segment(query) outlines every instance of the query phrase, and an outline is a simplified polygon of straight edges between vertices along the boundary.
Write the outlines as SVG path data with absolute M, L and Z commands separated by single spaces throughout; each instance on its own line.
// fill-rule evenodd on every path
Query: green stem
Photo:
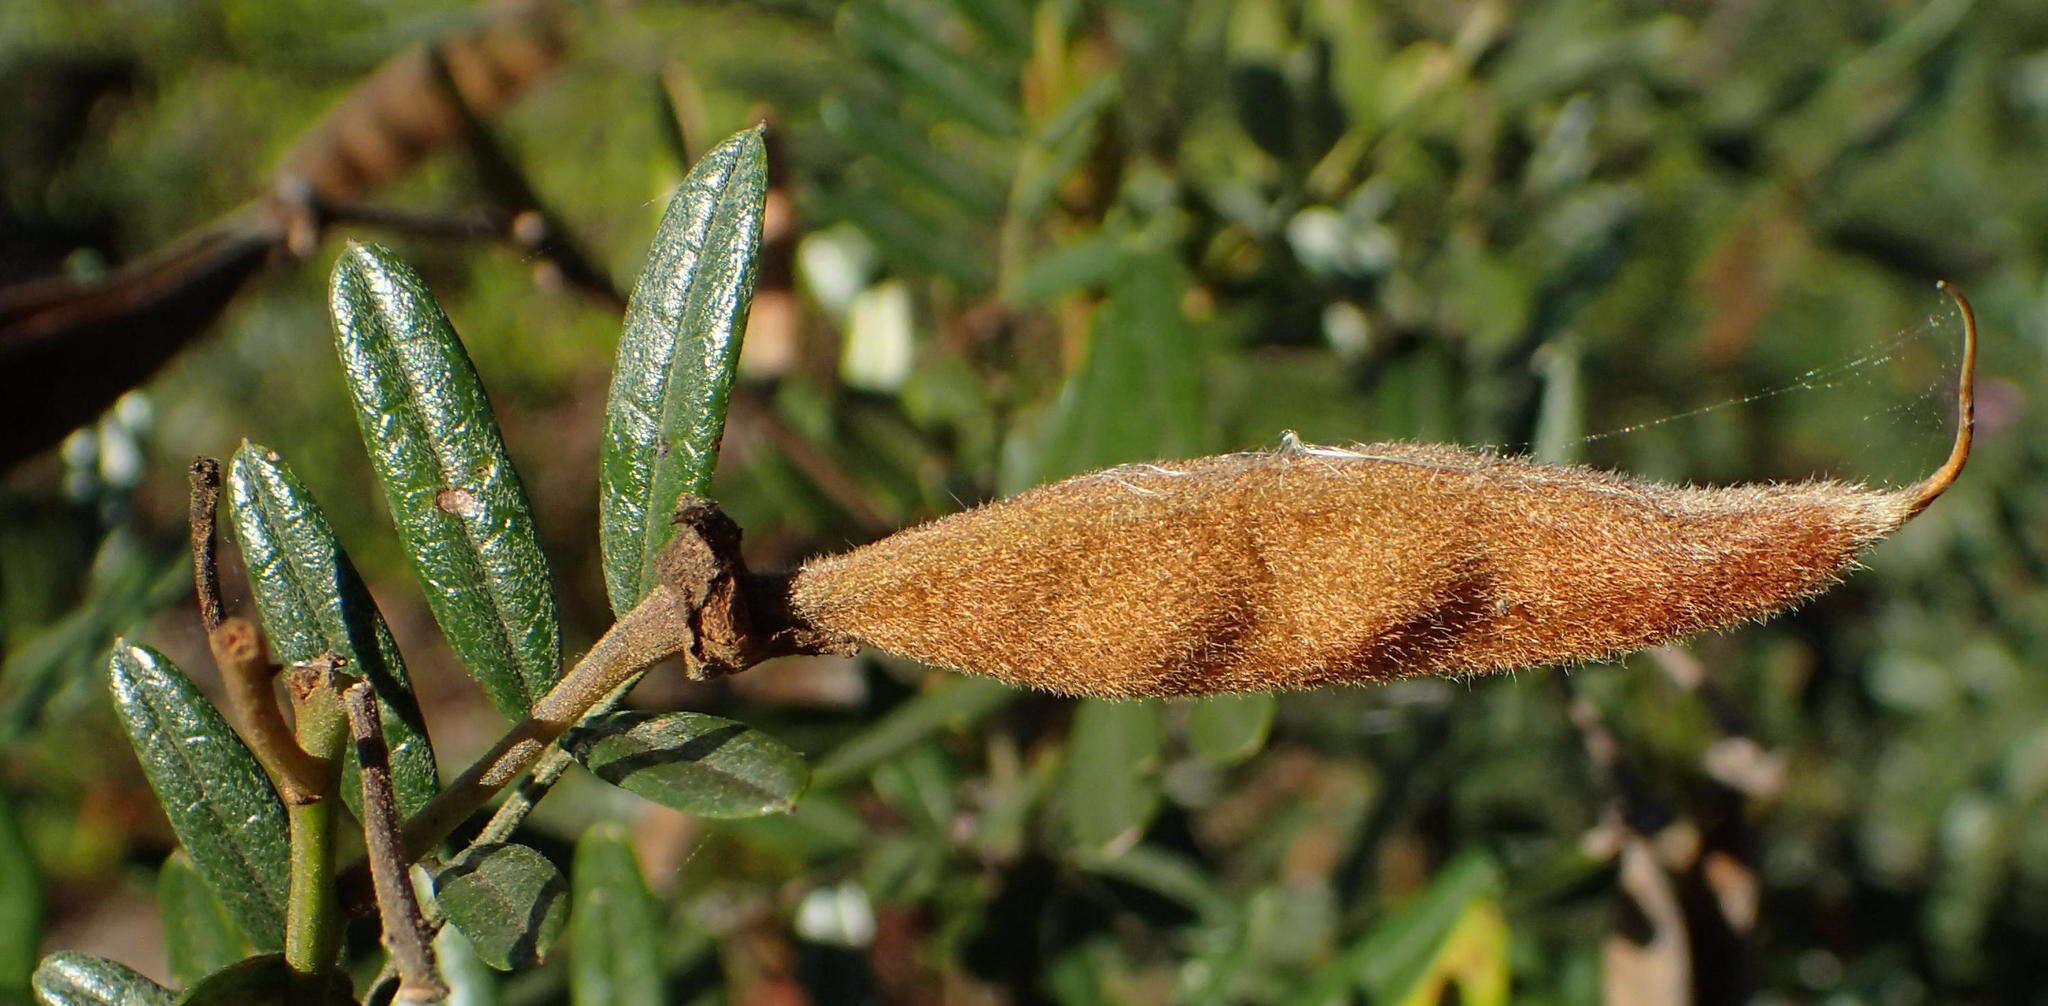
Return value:
M 318 794 L 311 799 L 291 803 L 287 809 L 290 832 L 290 871 L 286 911 L 285 960 L 294 973 L 313 982 L 332 970 L 339 955 L 343 921 L 334 873 L 335 803 L 339 773 L 336 769 L 348 736 L 347 720 L 331 664 L 290 682 L 294 696 L 296 736 L 299 746 L 324 766 L 324 781 Z M 295 676 L 308 669 L 303 665 L 293 670 Z M 308 992 L 320 986 L 308 984 Z
M 527 776 L 512 790 L 471 844 L 476 845 L 501 843 L 507 841 L 573 762 L 567 751 L 556 743 L 549 745 Z M 636 675 L 584 713 L 578 723 L 584 723 L 613 711 L 621 705 L 640 676 Z
M 341 921 L 333 878 L 335 824 L 332 800 L 325 800 L 288 806 L 290 834 L 290 869 L 284 954 L 289 968 L 303 976 L 316 976 L 331 969 L 340 949 Z

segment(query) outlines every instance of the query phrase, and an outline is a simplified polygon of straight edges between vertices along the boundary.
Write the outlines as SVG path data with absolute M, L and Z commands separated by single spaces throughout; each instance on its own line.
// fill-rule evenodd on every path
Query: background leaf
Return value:
M 632 846 L 624 830 L 617 825 L 601 824 L 588 829 L 577 843 L 572 874 L 574 889 L 571 921 L 572 955 L 569 963 L 571 1001 L 578 1006 L 661 1006 L 668 1001 L 661 956 L 662 918 L 642 876 Z
M 1084 859 L 1115 855 L 1137 843 L 1160 805 L 1159 773 L 1164 739 L 1163 704 L 1156 700 L 1114 702 L 1088 701 L 1075 706 L 1060 794 L 1061 807 L 1074 848 Z
M 173 993 L 126 966 L 100 958 L 74 953 L 57 953 L 45 958 L 34 973 L 33 986 L 38 1001 L 49 1006 L 170 1006 L 174 1001 Z
M 656 714 L 632 711 L 609 714 L 572 729 L 562 740 L 563 749 L 600 778 L 668 807 L 709 817 L 729 818 L 788 812 L 810 780 L 803 756 L 771 736 L 734 721 L 697 713 Z
M 244 442 L 231 463 L 228 488 L 242 559 L 274 660 L 286 666 L 330 652 L 346 657 L 348 673 L 365 677 L 375 688 L 390 756 L 394 790 L 401 816 L 414 812 L 439 789 L 434 755 L 402 658 L 384 620 L 317 503 L 285 462 L 265 446 Z M 360 816 L 356 760 L 351 752 L 340 790 Z
M 1206 697 L 1194 701 L 1189 711 L 1187 739 L 1192 750 L 1211 764 L 1226 766 L 1246 760 L 1263 749 L 1277 709 L 1277 697 L 1271 693 L 1242 693 Z
M 96 679 L 99 672 L 98 654 L 106 639 L 131 632 L 153 612 L 192 590 L 189 551 L 162 543 L 144 543 L 131 533 L 110 534 L 99 546 L 81 602 L 73 610 L 6 655 L 0 678 L 7 699 L 0 709 L 0 745 L 13 743 L 34 728 L 49 703 L 68 685 Z
M 1508 1002 L 1511 980 L 1509 956 L 1510 931 L 1500 904 L 1492 898 L 1470 900 L 1422 972 L 1404 986 L 1390 985 L 1380 993 L 1380 998 L 1407 1006 L 1430 1006 L 1444 1001 L 1455 987 L 1457 1003 L 1473 1006 L 1504 1006 Z
M 1109 294 L 1091 326 L 1086 360 L 1063 389 L 1044 434 L 1035 481 L 1044 482 L 1115 464 L 1195 456 L 1204 446 L 1199 359 L 1192 330 L 1181 312 L 1187 281 L 1173 262 L 1161 254 L 1139 254 L 1126 261 L 1113 279 Z
M 40 876 L 10 799 L 0 792 L 0 996 L 26 997 L 37 962 L 37 950 L 42 931 L 43 902 Z
M 562 928 L 568 908 L 568 884 L 554 864 L 536 850 L 516 843 L 474 846 L 447 864 L 434 878 L 435 896 L 447 917 L 468 938 L 478 959 L 496 969 L 508 971 L 538 964 L 546 957 Z
M 225 906 L 198 874 L 185 851 L 174 851 L 159 871 L 156 892 L 158 909 L 163 928 L 165 953 L 175 982 L 184 987 L 253 953 L 249 941 L 236 927 Z
M 863 2 L 843 7 L 838 23 L 840 34 L 851 44 L 892 69 L 906 88 L 992 135 L 1010 135 L 1020 128 L 1017 113 L 1005 93 L 1008 83 L 992 75 L 990 63 L 947 46 L 937 34 L 881 3 Z
M 508 459 L 481 382 L 454 331 L 419 275 L 385 249 L 352 243 L 334 266 L 331 301 L 337 345 L 366 450 L 384 488 L 391 514 L 436 620 L 466 667 L 507 718 L 518 718 L 552 685 L 560 669 L 560 638 L 551 577 L 521 482 Z
M 651 583 L 653 562 L 674 532 L 668 518 L 680 494 L 707 495 L 723 433 L 728 400 L 753 292 L 767 179 L 763 138 L 758 127 L 729 137 L 702 157 L 670 200 L 629 303 L 608 398 L 599 474 L 600 533 L 606 584 L 614 612 L 623 613 L 639 600 Z
M 437 963 L 450 992 L 445 1006 L 497 1006 L 500 1002 L 498 973 L 478 958 L 474 946 L 458 927 L 444 925 L 434 942 Z
M 219 713 L 176 667 L 152 649 L 117 641 L 110 662 L 110 678 L 117 711 L 146 775 L 197 872 L 213 890 L 255 948 L 268 951 L 281 947 L 287 874 L 287 843 L 284 811 L 269 778 Z
M 1468 852 L 1440 869 L 1423 891 L 1380 921 L 1341 953 L 1294 1002 L 1303 1005 L 1349 1001 L 1354 990 L 1368 994 L 1374 1001 L 1399 1002 L 1431 977 L 1433 965 L 1443 958 L 1441 951 L 1476 901 L 1498 895 L 1503 881 L 1498 869 L 1487 855 Z M 1485 941 L 1486 921 L 1482 918 L 1478 927 Z
M 869 724 L 820 760 L 813 772 L 813 783 L 819 787 L 833 786 L 857 776 L 940 731 L 965 728 L 1026 694 L 1021 690 L 991 679 L 946 674 L 927 690 L 899 704 L 881 719 Z

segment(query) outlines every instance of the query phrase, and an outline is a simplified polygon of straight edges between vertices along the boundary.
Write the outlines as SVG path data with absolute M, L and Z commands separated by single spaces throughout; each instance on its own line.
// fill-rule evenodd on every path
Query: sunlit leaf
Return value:
M 435 618 L 463 663 L 506 717 L 519 717 L 555 682 L 560 662 L 559 629 L 549 566 L 540 549 L 524 489 L 505 452 L 488 400 L 468 356 L 438 304 L 416 273 L 384 248 L 351 243 L 334 268 L 331 301 L 337 345 L 365 446 L 381 482 L 392 517 Z
M 531 966 L 544 960 L 565 923 L 569 886 L 555 865 L 537 851 L 519 844 L 499 844 L 473 847 L 444 867 L 433 879 L 435 896 L 450 922 L 467 937 L 480 960 L 494 968 L 507 971 Z
M 272 658 L 285 666 L 331 652 L 346 658 L 348 673 L 365 677 L 373 684 L 389 749 L 394 790 L 401 815 L 414 813 L 438 788 L 435 759 L 402 658 L 384 620 L 317 503 L 282 458 L 263 446 L 245 442 L 233 458 L 228 483 L 234 524 L 251 591 L 264 624 Z M 354 810 L 361 796 L 353 756 L 340 789 Z
M 608 399 L 599 473 L 600 536 L 608 595 L 617 614 L 631 608 L 651 586 L 655 559 L 674 533 L 669 516 L 681 494 L 708 495 L 753 290 L 766 188 L 765 150 L 759 128 L 733 135 L 703 156 L 670 200 L 629 303 Z
M 269 951 L 281 948 L 285 908 L 287 850 L 285 814 L 274 787 L 253 756 L 214 707 L 173 664 L 150 648 L 117 641 L 110 663 L 110 680 L 117 711 L 146 775 L 197 872 L 213 890 L 255 948 Z
M 32 984 L 37 1001 L 45 1006 L 171 1006 L 174 1000 L 173 993 L 126 966 L 100 958 L 74 953 L 57 953 L 45 958 L 34 972 Z
M 668 807 L 703 816 L 726 818 L 755 816 L 789 811 L 810 780 L 803 756 L 781 742 L 742 723 L 697 713 L 655 714 L 629 711 L 609 714 L 572 729 L 562 740 L 563 748 L 598 777 Z
M 1467 853 L 1440 869 L 1423 891 L 1372 927 L 1315 976 L 1290 1002 L 1303 1005 L 1350 1002 L 1355 992 L 1365 992 L 1376 1002 L 1398 1002 L 1439 973 L 1433 969 L 1441 960 L 1469 966 L 1466 956 L 1444 954 L 1446 945 L 1476 902 L 1498 895 L 1502 881 L 1497 867 L 1482 853 Z M 1498 930 L 1487 918 L 1480 918 L 1470 936 L 1482 949 L 1470 957 L 1485 958 L 1496 950 L 1504 955 L 1504 922 Z M 1467 992 L 1489 993 L 1493 989 L 1491 965 L 1482 960 L 1473 973 L 1479 977 Z
M 1432 1006 L 1445 1000 L 1455 986 L 1457 1003 L 1472 1006 L 1503 1006 L 1508 1002 L 1511 976 L 1508 958 L 1510 931 L 1500 905 L 1490 898 L 1470 901 L 1421 974 L 1404 986 L 1389 986 L 1382 994 L 1384 1000 L 1406 1006 Z

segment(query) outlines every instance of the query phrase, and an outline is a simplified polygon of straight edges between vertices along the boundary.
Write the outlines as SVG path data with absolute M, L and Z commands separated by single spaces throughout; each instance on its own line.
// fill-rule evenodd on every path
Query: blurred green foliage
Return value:
M 666 193 L 707 140 L 769 116 L 771 187 L 795 230 L 768 249 L 724 464 L 714 488 L 766 568 L 1096 464 L 1269 445 L 1286 429 L 1317 442 L 1409 438 L 1503 445 L 1674 480 L 1915 477 L 1943 453 L 1955 323 L 1929 285 L 1946 276 L 1973 294 L 1987 323 L 1982 449 L 1960 486 L 1841 588 L 1788 618 L 1615 665 L 1282 697 L 1275 714 L 1184 705 L 1084 706 L 870 660 L 845 689 L 796 687 L 846 669 L 762 667 L 731 686 L 645 696 L 755 723 L 813 755 L 813 786 L 788 817 L 687 825 L 598 786 L 564 787 L 520 837 L 562 866 L 592 819 L 629 819 L 663 926 L 658 949 L 672 997 L 807 991 L 814 1000 L 1010 997 L 1018 1001 L 1397 1001 L 1455 976 L 1465 1001 L 1482 1002 L 1503 964 L 1518 1002 L 1590 1002 L 1629 969 L 1619 960 L 1655 917 L 1615 849 L 1652 849 L 1702 998 L 1848 1002 L 2019 1001 L 2037 993 L 2048 937 L 2048 421 L 2032 413 L 2048 299 L 2048 12 L 2021 0 L 1461 3 L 1222 0 L 791 0 L 787 3 L 590 5 L 561 67 L 496 125 L 553 210 L 617 277 L 640 262 Z M 184 459 L 258 437 L 292 459 L 389 614 L 447 757 L 474 751 L 486 732 L 440 726 L 478 701 L 432 633 L 374 495 L 329 353 L 322 290 L 334 243 L 245 295 L 215 335 L 60 455 L 12 475 L 0 500 L 7 795 L 61 935 L 119 891 L 149 892 L 168 841 L 91 674 L 110 635 L 130 631 L 175 583 Z M 0 271 L 89 273 L 137 255 L 263 191 L 274 156 L 381 57 L 472 15 L 458 2 L 104 5 L 18 0 L 0 6 L 0 176 Z M 556 570 L 565 642 L 580 648 L 608 621 L 592 488 L 617 316 L 533 279 L 534 262 L 506 248 L 382 235 L 420 267 L 477 361 Z M 443 156 L 378 201 L 444 211 L 479 201 L 464 161 Z M 509 1002 L 559 1001 L 601 987 L 561 958 L 496 990 Z M 1588 757 L 1587 723 L 1612 734 L 1616 764 Z

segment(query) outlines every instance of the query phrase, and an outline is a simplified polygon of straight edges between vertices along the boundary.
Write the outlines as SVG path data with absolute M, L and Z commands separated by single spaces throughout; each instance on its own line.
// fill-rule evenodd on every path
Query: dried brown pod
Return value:
M 488 6 L 478 24 L 392 56 L 352 89 L 315 125 L 300 136 L 281 158 L 277 177 L 325 204 L 345 203 L 399 177 L 433 148 L 460 135 L 462 110 L 444 87 L 437 57 L 446 67 L 447 80 L 470 111 L 481 116 L 497 112 L 555 64 L 564 49 L 563 14 L 555 0 L 501 0 Z
M 1464 675 L 1596 660 L 1779 612 L 1829 587 L 1870 547 L 1922 510 L 1954 482 L 1970 450 L 1976 325 L 1967 301 L 1944 284 L 1963 312 L 1965 336 L 1954 447 L 1945 465 L 1916 486 L 1884 490 L 1830 480 L 1708 488 L 1656 484 L 1580 467 L 1550 465 L 1454 447 L 1392 443 L 1341 449 L 1288 444 L 1279 450 L 1120 467 L 1083 475 L 909 529 L 851 552 L 807 562 L 791 583 L 791 604 L 818 627 L 927 663 L 1066 694 L 1111 697 L 1168 696 L 1363 683 L 1416 674 Z

